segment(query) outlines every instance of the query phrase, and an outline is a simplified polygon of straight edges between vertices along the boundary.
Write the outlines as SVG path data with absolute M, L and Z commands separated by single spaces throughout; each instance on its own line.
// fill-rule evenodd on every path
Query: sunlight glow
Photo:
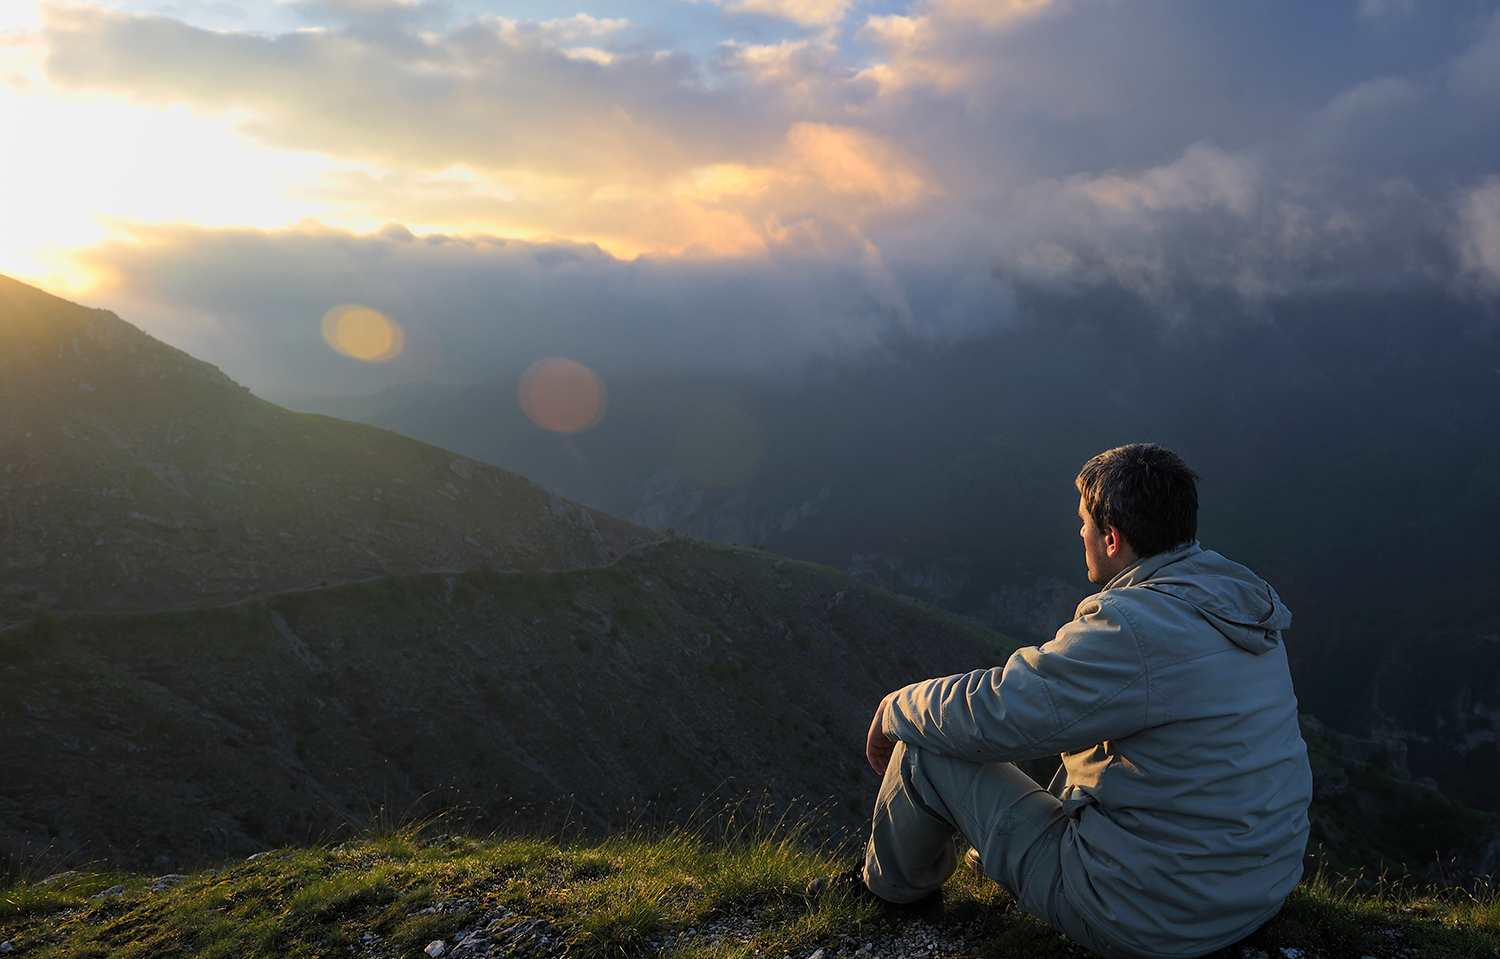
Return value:
M 855 128 L 815 123 L 792 123 L 780 148 L 750 163 L 727 160 L 690 166 L 632 169 L 604 179 L 550 169 L 540 158 L 519 154 L 501 169 L 461 161 L 433 168 L 269 145 L 264 139 L 265 119 L 246 107 L 211 111 L 111 90 L 74 88 L 50 76 L 42 6 L 26 2 L 0 15 L 0 218 L 0 272 L 74 298 L 131 288 L 134 278 L 111 275 L 98 251 L 144 241 L 150 227 L 182 226 L 282 231 L 313 227 L 368 234 L 397 223 L 418 236 L 483 234 L 526 242 L 591 244 L 624 261 L 648 255 L 693 259 L 765 257 L 792 224 L 816 221 L 855 222 L 938 192 L 884 140 Z M 564 55 L 607 67 L 612 57 L 590 39 L 603 28 L 586 17 L 560 35 Z M 639 153 L 671 157 L 672 149 L 655 150 L 646 135 Z
M 97 290 L 105 277 L 79 264 L 73 254 L 117 236 L 128 223 L 275 228 L 290 226 L 311 217 L 355 229 L 374 225 L 341 214 L 339 207 L 313 201 L 315 187 L 326 177 L 351 165 L 313 154 L 264 147 L 236 130 L 244 116 L 203 117 L 182 106 L 148 106 L 111 95 L 60 91 L 51 85 L 43 68 L 45 50 L 39 39 L 10 36 L 0 47 L 0 130 L 5 142 L 0 163 L 0 272 L 75 294 Z

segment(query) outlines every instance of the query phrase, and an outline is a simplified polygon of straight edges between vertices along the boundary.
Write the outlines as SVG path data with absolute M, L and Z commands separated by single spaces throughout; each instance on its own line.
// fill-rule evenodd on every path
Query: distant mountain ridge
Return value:
M 251 595 L 401 573 L 486 566 L 504 569 L 563 569 L 602 565 L 659 535 L 549 493 L 522 477 L 374 427 L 285 410 L 255 397 L 214 368 L 152 338 L 107 311 L 87 309 L 0 276 L 0 542 L 0 624 L 46 610 L 152 609 L 229 602 Z

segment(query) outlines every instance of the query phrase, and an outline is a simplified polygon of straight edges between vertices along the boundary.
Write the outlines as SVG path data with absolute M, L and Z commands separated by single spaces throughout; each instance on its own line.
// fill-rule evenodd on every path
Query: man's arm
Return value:
M 914 683 L 889 695 L 876 715 L 884 740 L 971 761 L 1014 761 L 1081 749 L 1108 739 L 1123 738 L 1146 727 L 1150 673 L 1136 636 L 1123 615 L 1106 600 L 1094 602 L 1044 646 L 1019 648 L 1003 666 Z M 873 723 L 866 752 L 873 768 L 878 758 L 870 748 L 876 733 Z

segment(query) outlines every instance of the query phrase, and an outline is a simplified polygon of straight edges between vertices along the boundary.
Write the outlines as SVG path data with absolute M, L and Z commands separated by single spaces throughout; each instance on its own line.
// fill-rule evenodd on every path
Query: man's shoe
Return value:
M 865 884 L 863 878 L 863 871 L 861 867 L 855 867 L 838 873 L 814 878 L 806 885 L 806 898 L 811 901 L 820 899 L 827 895 L 841 895 L 855 897 L 874 896 Z
M 813 878 L 806 887 L 806 897 L 810 907 L 825 896 L 836 895 L 872 902 L 888 915 L 903 918 L 932 918 L 941 913 L 943 900 L 941 889 L 935 890 L 918 900 L 907 903 L 898 903 L 883 899 L 869 890 L 864 881 L 862 867 L 854 867 L 839 873 Z

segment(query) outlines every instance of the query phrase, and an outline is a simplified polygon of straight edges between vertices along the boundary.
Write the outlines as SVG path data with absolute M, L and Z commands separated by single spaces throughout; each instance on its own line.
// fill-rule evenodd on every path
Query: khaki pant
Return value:
M 957 866 L 956 833 L 979 851 L 984 873 L 1009 890 L 1025 912 L 1042 919 L 1082 946 L 1108 958 L 1135 955 L 1106 941 L 1099 930 L 1090 928 L 1062 894 L 1059 844 L 1068 821 L 1059 799 L 1010 763 L 971 763 L 897 745 L 876 800 L 864 869 L 864 880 L 873 893 L 892 902 L 911 902 L 940 887 Z

